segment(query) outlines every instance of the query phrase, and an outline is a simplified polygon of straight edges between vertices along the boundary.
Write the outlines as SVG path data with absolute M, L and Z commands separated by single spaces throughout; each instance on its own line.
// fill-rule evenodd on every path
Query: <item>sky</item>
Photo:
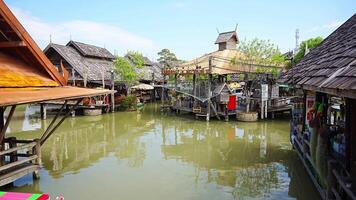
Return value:
M 189 60 L 218 49 L 214 43 L 218 33 L 234 30 L 237 23 L 238 40 L 252 39 L 256 38 L 269 40 L 279 47 L 282 53 L 295 48 L 295 30 L 299 29 L 300 41 L 313 37 L 319 36 L 326 37 L 350 17 L 356 13 L 356 0 L 273 0 L 266 1 L 260 0 L 221 0 L 217 1 L 203 0 L 152 0 L 148 1 L 92 0 L 4 0 L 42 49 L 45 48 L 51 39 L 53 43 L 66 44 L 70 39 L 107 48 L 114 54 L 123 55 L 129 50 L 140 51 L 144 55 L 153 60 L 157 59 L 157 52 L 166 47 L 176 54 L 179 59 Z

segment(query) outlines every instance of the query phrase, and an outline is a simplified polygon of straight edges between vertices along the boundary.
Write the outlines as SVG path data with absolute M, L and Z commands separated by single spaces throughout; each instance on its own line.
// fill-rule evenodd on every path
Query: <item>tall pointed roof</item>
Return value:
M 0 0 L 0 27 L 1 31 L 0 38 L 0 45 L 1 51 L 0 58 L 3 62 L 0 66 L 0 70 L 2 73 L 2 79 L 0 80 L 0 87 L 13 86 L 43 86 L 56 85 L 51 80 L 55 82 L 59 85 L 66 85 L 66 82 L 64 78 L 51 63 L 34 41 L 29 34 L 2 0 Z M 40 80 L 32 83 L 29 81 L 21 83 L 16 82 L 16 77 L 12 77 L 16 74 L 18 78 L 26 79 L 27 76 Z M 16 64 L 12 63 L 3 64 L 11 57 L 16 59 L 11 59 L 16 62 Z M 6 81 L 1 81 L 4 77 L 8 77 Z M 9 70 L 9 66 L 13 66 L 10 71 Z M 49 80 L 44 80 L 44 78 L 48 78 Z
M 215 44 L 217 44 L 227 42 L 232 38 L 236 40 L 237 42 L 238 40 L 236 31 L 229 31 L 231 32 L 227 32 L 219 33 L 218 39 L 217 37 Z
M 0 106 L 7 106 L 30 103 L 34 103 L 49 100 L 79 99 L 85 97 L 102 95 L 111 93 L 114 91 L 104 90 L 100 90 L 72 87 L 66 86 L 66 81 L 63 75 L 59 73 L 35 42 L 6 5 L 3 0 L 0 0 Z

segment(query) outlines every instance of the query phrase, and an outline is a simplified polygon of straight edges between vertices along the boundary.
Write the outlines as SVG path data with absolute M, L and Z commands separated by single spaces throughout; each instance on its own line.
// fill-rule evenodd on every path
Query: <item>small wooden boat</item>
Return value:
M 48 200 L 50 199 L 48 194 L 38 194 L 24 193 L 6 192 L 1 192 L 0 190 L 0 200 L 34 200 Z

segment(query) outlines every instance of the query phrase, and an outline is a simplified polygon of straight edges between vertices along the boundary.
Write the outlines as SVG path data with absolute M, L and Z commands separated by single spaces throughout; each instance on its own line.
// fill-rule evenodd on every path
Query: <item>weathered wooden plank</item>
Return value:
M 19 165 L 29 162 L 38 158 L 38 156 L 37 155 L 33 155 L 33 156 L 27 158 L 11 163 L 5 165 L 0 167 L 0 172 L 7 169 L 18 166 Z
M 22 47 L 26 47 L 26 43 L 22 41 L 2 41 L 4 42 L 0 42 L 0 48 L 7 48 Z
M 355 195 L 346 185 L 342 179 L 342 178 L 335 169 L 334 171 L 333 169 L 333 173 L 342 189 L 344 190 L 350 199 L 355 200 L 356 200 L 356 196 Z
M 0 177 L 0 186 L 2 186 L 10 183 L 13 182 L 18 179 L 26 175 L 34 172 L 35 171 L 40 169 L 40 166 L 30 164 L 32 165 L 27 165 L 10 172 L 5 174 L 1 176 Z
M 18 146 L 17 147 L 8 149 L 0 152 L 0 155 L 4 155 L 7 154 L 20 150 L 34 147 L 36 144 L 36 142 L 32 142 L 24 145 Z

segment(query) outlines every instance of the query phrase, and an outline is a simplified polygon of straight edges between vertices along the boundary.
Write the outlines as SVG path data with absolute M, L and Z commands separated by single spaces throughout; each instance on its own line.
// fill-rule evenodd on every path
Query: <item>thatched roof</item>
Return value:
M 267 68 L 271 69 L 273 68 L 282 69 L 283 66 L 271 66 L 256 64 L 250 64 L 246 62 L 239 59 L 244 57 L 242 53 L 237 50 L 226 49 L 221 51 L 216 51 L 205 55 L 193 60 L 186 62 L 184 62 L 179 66 L 175 68 L 163 71 L 166 74 L 190 74 L 207 73 L 223 75 L 224 74 L 245 73 L 253 73 L 257 72 L 259 68 Z M 212 59 L 212 69 L 213 70 L 209 71 L 209 57 L 213 58 Z
M 102 73 L 104 73 L 104 80 L 111 80 L 111 76 L 110 71 L 114 69 L 114 64 L 113 62 L 114 56 L 109 52 L 105 49 L 91 45 L 70 41 L 66 46 L 52 43 L 49 44 L 44 51 L 48 56 L 53 50 L 57 53 L 83 78 L 87 75 L 87 79 L 89 82 L 94 81 L 102 81 Z M 94 56 L 92 52 L 98 52 L 98 54 Z M 86 53 L 82 53 L 83 49 Z
M 65 46 L 71 46 L 75 48 L 78 51 L 85 57 L 90 57 L 106 59 L 111 60 L 115 59 L 114 55 L 111 54 L 107 49 L 100 47 L 79 42 L 75 41 L 71 41 Z
M 237 36 L 236 31 L 229 31 L 231 32 L 227 32 L 219 33 L 218 39 L 217 37 L 215 44 L 217 44 L 227 42 L 232 38 L 234 38 L 237 42 L 238 40 Z
M 298 64 L 288 71 L 281 77 L 280 81 L 286 83 L 299 85 L 308 89 L 325 91 L 329 93 L 346 96 L 352 96 L 356 97 L 356 95 L 351 95 L 346 91 L 351 90 L 356 94 L 356 13 L 323 41 L 321 45 L 311 50 Z

